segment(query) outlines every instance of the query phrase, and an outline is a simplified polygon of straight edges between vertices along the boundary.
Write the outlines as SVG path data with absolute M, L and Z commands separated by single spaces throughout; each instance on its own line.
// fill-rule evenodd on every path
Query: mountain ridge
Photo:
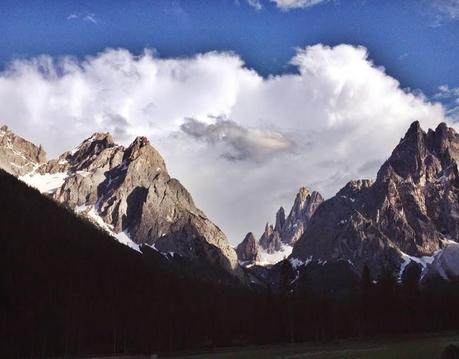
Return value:
M 7 171 L 78 213 L 88 218 L 107 231 L 121 242 L 136 250 L 142 245 L 146 245 L 164 254 L 178 255 L 193 259 L 205 258 L 241 279 L 245 276 L 238 264 L 236 254 L 221 229 L 210 221 L 205 214 L 196 207 L 191 196 L 178 180 L 170 177 L 163 158 L 146 137 L 139 136 L 126 148 L 115 143 L 109 133 L 94 133 L 73 150 L 65 152 L 56 158 L 47 161 L 41 146 L 37 146 L 7 130 L 8 132 L 8 144 L 12 144 L 13 154 L 5 158 L 11 163 L 18 163 L 22 170 L 15 170 L 16 166 L 2 166 Z M 4 148 L 3 153 L 11 152 L 10 148 Z M 26 157 L 30 162 L 22 161 L 22 157 Z M 22 152 L 31 153 L 27 158 Z
M 293 244 L 301 237 L 308 225 L 311 218 L 316 210 L 324 200 L 320 193 L 315 191 L 311 191 L 306 187 L 301 187 L 296 194 L 294 201 L 288 216 L 286 216 L 282 205 L 276 213 L 274 226 L 267 221 L 264 231 L 258 241 L 253 244 L 253 240 L 247 241 L 250 231 L 245 238 L 238 246 L 238 257 L 239 261 L 247 265 L 256 264 L 275 264 L 291 254 Z
M 319 207 L 302 237 L 296 243 L 290 258 L 304 263 L 309 260 L 336 261 L 340 260 L 349 261 L 360 273 L 366 264 L 376 276 L 387 269 L 400 270 L 405 262 L 428 256 L 432 257 L 447 246 L 449 241 L 457 241 L 459 233 L 459 179 L 457 167 L 459 156 L 459 135 L 444 123 L 439 124 L 436 129 L 425 132 L 421 129 L 419 122 L 414 122 L 378 172 L 375 181 L 365 180 L 355 180 L 348 183 L 333 197 L 327 200 Z

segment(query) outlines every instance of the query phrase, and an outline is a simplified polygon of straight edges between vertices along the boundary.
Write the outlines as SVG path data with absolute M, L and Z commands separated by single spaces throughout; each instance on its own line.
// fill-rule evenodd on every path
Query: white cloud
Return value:
M 96 18 L 95 14 L 92 13 L 90 14 L 85 15 L 82 19 L 84 20 L 82 21 L 90 22 L 94 24 L 98 24 L 98 22 Z
M 248 4 L 253 7 L 257 10 L 258 10 L 258 11 L 262 9 L 262 5 L 260 0 L 247 0 Z
M 68 57 L 56 60 L 47 56 L 13 62 L 0 76 L 0 123 L 5 123 L 18 133 L 44 146 L 53 155 L 73 147 L 94 131 L 111 131 L 117 140 L 126 145 L 135 135 L 146 135 L 163 155 L 172 175 L 180 179 L 191 192 L 197 204 L 227 233 L 235 245 L 249 231 L 261 232 L 266 220 L 271 220 L 279 205 L 290 206 L 298 188 L 304 185 L 330 196 L 350 179 L 375 176 L 378 167 L 389 154 L 412 121 L 418 120 L 424 128 L 431 127 L 444 119 L 444 108 L 439 104 L 432 104 L 421 95 L 402 90 L 398 82 L 370 61 L 365 48 L 346 45 L 331 47 L 316 45 L 299 50 L 291 62 L 298 69 L 297 73 L 264 78 L 246 67 L 236 54 L 212 52 L 187 58 L 160 59 L 150 50 L 137 57 L 125 50 L 109 50 L 81 61 Z
M 82 15 L 81 14 L 73 13 L 69 15 L 68 14 L 67 19 L 68 21 L 72 21 L 80 19 L 82 21 L 86 22 L 90 22 L 97 25 L 98 23 L 98 21 L 95 14 L 94 13 L 90 13 Z
M 284 10 L 288 10 L 298 8 L 305 8 L 314 6 L 327 1 L 328 0 L 270 0 L 270 1 L 275 3 L 277 7 Z

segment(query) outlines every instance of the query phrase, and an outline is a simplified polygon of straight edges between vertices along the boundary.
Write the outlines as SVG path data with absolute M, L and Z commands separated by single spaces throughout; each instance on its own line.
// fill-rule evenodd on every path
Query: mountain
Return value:
M 30 142 L 16 135 L 9 130 L 7 126 L 0 126 L 0 168 L 2 168 L 6 171 L 14 175 L 19 176 L 26 174 L 44 162 L 46 158 L 46 154 L 41 146 L 36 146 Z
M 301 237 L 307 227 L 312 216 L 316 210 L 323 201 L 323 197 L 316 191 L 311 192 L 308 188 L 302 187 L 297 194 L 292 207 L 288 216 L 286 218 L 284 208 L 280 207 L 276 214 L 276 219 L 274 227 L 270 224 L 266 223 L 265 229 L 258 242 L 257 246 L 253 245 L 252 241 L 246 241 L 251 233 L 248 234 L 244 240 L 239 245 L 238 257 L 239 261 L 248 264 L 258 263 L 273 264 L 280 261 L 291 253 L 292 247 L 297 240 Z M 251 259 L 244 255 L 248 250 L 252 253 Z
M 17 176 L 23 181 L 91 220 L 123 243 L 135 250 L 140 251 L 139 246 L 146 245 L 168 256 L 181 256 L 193 260 L 203 260 L 216 265 L 241 278 L 245 275 L 238 265 L 236 253 L 221 230 L 201 211 L 196 207 L 191 196 L 178 180 L 170 177 L 163 159 L 145 137 L 137 137 L 128 148 L 115 144 L 109 133 L 96 133 L 82 142 L 78 147 L 61 155 L 57 158 L 47 161 L 43 149 L 16 135 L 6 128 L 2 126 L 0 149 L 0 167 Z
M 259 261 L 259 251 L 258 244 L 253 233 L 249 232 L 241 243 L 237 246 L 236 251 L 237 256 L 239 261 L 243 263 L 253 263 Z
M 233 338 L 248 340 L 253 338 L 250 324 L 241 328 L 241 322 L 250 317 L 257 318 L 256 323 L 263 323 L 268 310 L 257 294 L 219 266 L 178 256 L 166 256 L 147 246 L 141 246 L 142 254 L 116 241 L 107 233 L 73 211 L 0 169 L 0 201 L 2 208 L 0 219 L 0 339 L 0 358 L 43 357 L 103 357 L 122 353 L 126 356 L 149 353 L 167 353 L 172 351 L 193 350 L 205 347 L 234 345 Z M 267 337 L 269 325 L 264 325 L 256 330 L 260 339 Z
M 340 261 L 347 262 L 360 274 L 366 264 L 369 268 L 372 274 L 376 276 L 386 270 L 399 271 L 400 276 L 409 263 L 417 263 L 426 272 L 437 254 L 451 243 L 455 243 L 459 237 L 459 180 L 457 163 L 459 159 L 459 135 L 443 122 L 433 131 L 424 132 L 418 122 L 414 122 L 378 172 L 375 181 L 365 180 L 355 180 L 350 182 L 333 197 L 325 201 L 317 210 L 311 219 L 302 237 L 295 243 L 290 260 L 302 264 L 314 262 L 330 263 Z

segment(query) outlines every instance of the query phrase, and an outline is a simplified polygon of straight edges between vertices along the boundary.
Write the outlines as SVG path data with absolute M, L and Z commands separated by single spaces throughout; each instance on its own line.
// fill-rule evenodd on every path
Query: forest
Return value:
M 85 220 L 1 170 L 0 175 L 0 339 L 0 357 L 30 357 L 75 356 L 90 354 L 151 353 L 167 354 L 221 347 L 313 341 L 321 342 L 339 338 L 411 334 L 459 329 L 459 282 L 434 282 L 419 284 L 420 269 L 409 266 L 400 280 L 388 270 L 375 279 L 366 267 L 357 285 L 344 294 L 330 290 L 319 292 L 307 284 L 307 272 L 302 276 L 301 283 L 293 282 L 293 268 L 287 260 L 281 263 L 281 288 L 273 289 L 268 286 L 246 287 L 229 278 L 215 281 L 212 274 L 193 264 L 167 258 L 146 247 L 142 255 L 120 244 Z

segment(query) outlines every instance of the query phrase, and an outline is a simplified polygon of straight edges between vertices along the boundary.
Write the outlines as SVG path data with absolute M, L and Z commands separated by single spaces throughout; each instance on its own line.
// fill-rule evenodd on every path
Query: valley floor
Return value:
M 411 337 L 403 339 L 374 339 L 365 341 L 361 340 L 350 340 L 335 342 L 327 344 L 298 344 L 281 346 L 261 347 L 254 347 L 249 349 L 221 352 L 215 352 L 204 354 L 184 356 L 178 356 L 170 359 L 301 359 L 305 358 L 322 359 L 342 358 L 351 359 L 403 359 L 440 359 L 441 354 L 445 347 L 450 344 L 454 344 L 459 345 L 459 335 L 450 333 L 441 335 L 431 336 Z

